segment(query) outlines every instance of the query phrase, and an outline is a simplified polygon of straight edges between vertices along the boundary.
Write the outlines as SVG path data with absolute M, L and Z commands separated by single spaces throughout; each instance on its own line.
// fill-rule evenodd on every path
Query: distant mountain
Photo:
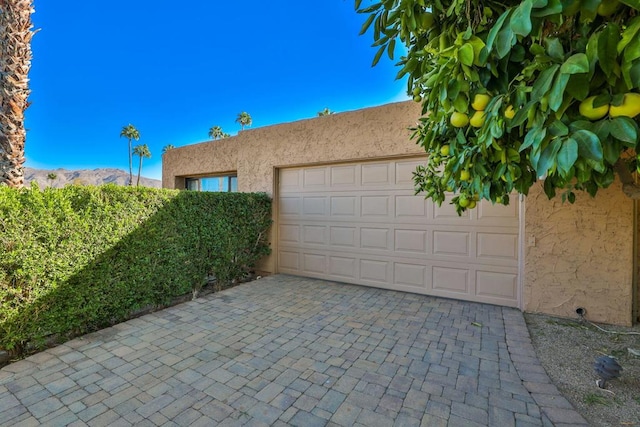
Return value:
M 53 170 L 45 170 L 29 168 L 25 168 L 25 185 L 28 186 L 32 182 L 37 182 L 40 188 L 48 187 L 61 188 L 69 184 L 86 185 L 99 185 L 111 183 L 119 185 L 127 185 L 129 181 L 129 173 L 121 169 L 109 168 L 99 168 L 91 170 L 68 170 L 60 168 Z M 140 179 L 140 185 L 155 188 L 161 188 L 163 183 L 159 180 L 142 177 Z M 49 174 L 55 174 L 55 179 L 49 179 Z M 134 174 L 133 180 L 134 186 L 138 175 Z

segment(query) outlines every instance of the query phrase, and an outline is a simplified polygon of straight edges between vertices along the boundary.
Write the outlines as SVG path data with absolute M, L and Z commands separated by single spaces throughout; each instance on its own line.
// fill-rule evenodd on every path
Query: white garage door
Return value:
M 279 173 L 278 233 L 278 272 L 432 295 L 518 307 L 519 288 L 518 281 L 519 210 L 517 198 L 507 207 L 483 201 L 477 207 L 459 217 L 447 200 L 439 207 L 422 196 L 414 195 L 412 175 L 420 161 L 404 159 L 283 169 Z

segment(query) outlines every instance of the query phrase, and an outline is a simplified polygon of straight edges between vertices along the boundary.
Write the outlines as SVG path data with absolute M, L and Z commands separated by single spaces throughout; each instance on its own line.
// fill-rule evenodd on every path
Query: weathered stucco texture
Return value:
M 633 202 L 623 195 L 618 183 L 608 189 L 600 192 L 595 199 L 581 194 L 575 205 L 563 204 L 558 198 L 549 202 L 539 185 L 534 186 L 526 200 L 523 278 L 523 308 L 527 311 L 575 318 L 576 307 L 584 307 L 590 320 L 609 323 L 631 324 L 633 299 L 633 249 L 634 239 Z M 408 128 L 416 124 L 421 112 L 419 105 L 410 101 L 244 131 L 230 138 L 182 147 L 168 151 L 163 157 L 163 187 L 168 188 L 184 188 L 185 178 L 237 172 L 239 192 L 265 192 L 273 196 L 276 192 L 278 169 L 285 167 L 424 155 L 424 150 L 411 140 Z M 276 271 L 275 256 L 264 260 L 260 268 L 267 273 Z M 271 235 L 271 242 L 277 243 L 275 226 Z M 531 246 L 531 237 L 535 239 L 535 246 Z
M 633 246 L 634 242 L 633 201 L 623 194 L 620 183 L 616 182 L 608 189 L 599 191 L 596 197 L 592 198 L 586 193 L 579 193 L 575 204 L 562 203 L 560 196 L 549 201 L 539 183 L 533 186 L 526 200 L 525 229 L 524 310 L 530 312 L 540 312 L 565 317 L 576 317 L 576 308 L 581 307 L 585 309 L 587 319 L 598 322 L 628 325 L 632 324 L 633 288 Z

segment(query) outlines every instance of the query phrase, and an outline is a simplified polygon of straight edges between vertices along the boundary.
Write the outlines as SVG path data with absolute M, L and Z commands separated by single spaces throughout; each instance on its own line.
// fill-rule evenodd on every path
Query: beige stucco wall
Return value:
M 631 321 L 633 270 L 633 203 L 622 194 L 618 184 L 602 192 L 594 199 L 582 194 L 575 205 L 563 204 L 558 200 L 549 201 L 537 184 L 525 201 L 525 255 L 523 267 L 523 308 L 527 311 L 574 317 L 576 306 L 585 307 L 589 320 L 628 325 Z M 190 177 L 237 172 L 239 191 L 260 191 L 275 196 L 278 168 L 304 165 L 421 155 L 425 152 L 410 139 L 409 127 L 415 125 L 420 115 L 420 106 L 411 101 L 261 128 L 246 130 L 231 138 L 187 146 L 168 151 L 163 157 L 163 188 L 184 188 L 184 177 Z M 275 256 L 269 256 L 260 267 L 266 272 L 275 272 Z M 271 242 L 277 242 L 275 226 L 272 231 Z M 529 246 L 530 237 L 535 237 L 535 246 Z
M 633 248 L 634 240 L 633 201 L 623 194 L 620 183 L 616 182 L 608 189 L 599 191 L 596 197 L 592 199 L 587 193 L 579 193 L 575 204 L 563 203 L 558 195 L 554 200 L 548 200 L 540 184 L 535 184 L 526 200 L 525 227 L 524 310 L 530 312 L 539 312 L 565 317 L 576 317 L 575 309 L 581 307 L 586 309 L 587 319 L 598 322 L 628 325 L 632 324 L 633 290 Z

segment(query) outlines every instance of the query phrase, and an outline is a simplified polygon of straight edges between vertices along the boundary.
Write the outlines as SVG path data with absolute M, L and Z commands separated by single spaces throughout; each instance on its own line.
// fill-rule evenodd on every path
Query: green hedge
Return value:
M 206 276 L 214 273 L 220 285 L 247 276 L 260 258 L 269 253 L 267 234 L 271 221 L 271 202 L 267 195 L 251 193 L 207 193 L 108 186 L 68 186 L 62 189 L 31 189 L 15 190 L 0 185 L 0 348 L 19 355 L 27 346 L 41 348 L 49 337 L 64 339 L 122 321 L 141 308 L 165 305 L 178 296 L 188 294 L 201 287 Z

